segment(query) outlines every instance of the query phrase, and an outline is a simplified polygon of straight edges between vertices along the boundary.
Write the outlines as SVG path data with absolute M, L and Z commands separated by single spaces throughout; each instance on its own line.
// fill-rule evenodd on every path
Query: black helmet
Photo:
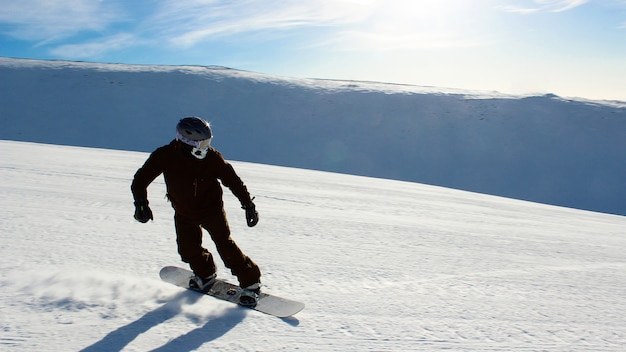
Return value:
M 208 122 L 198 117 L 188 117 L 181 119 L 178 123 L 176 128 L 177 132 L 177 138 L 186 144 L 194 146 L 198 146 L 197 142 L 206 140 L 212 138 L 212 132 L 210 126 Z

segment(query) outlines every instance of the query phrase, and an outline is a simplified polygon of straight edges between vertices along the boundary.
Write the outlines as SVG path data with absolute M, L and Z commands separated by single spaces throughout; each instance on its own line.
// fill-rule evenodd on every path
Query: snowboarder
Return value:
M 231 237 L 222 199 L 223 192 L 218 180 L 232 191 L 245 210 L 247 225 L 252 228 L 258 221 L 258 213 L 246 187 L 231 165 L 210 144 L 213 135 L 209 123 L 200 117 L 186 117 L 179 121 L 176 128 L 176 138 L 170 143 L 155 150 L 135 175 L 131 187 L 135 208 L 134 218 L 141 223 L 145 223 L 154 218 L 147 198 L 147 188 L 156 177 L 163 173 L 167 190 L 167 196 L 175 212 L 174 216 L 178 250 L 182 260 L 188 264 L 195 275 L 190 279 L 190 287 L 206 292 L 216 280 L 216 268 L 212 254 L 202 246 L 202 228 L 208 231 L 224 264 L 238 279 L 243 291 L 240 301 L 242 305 L 256 305 L 260 291 L 260 269 L 248 256 L 243 253 Z

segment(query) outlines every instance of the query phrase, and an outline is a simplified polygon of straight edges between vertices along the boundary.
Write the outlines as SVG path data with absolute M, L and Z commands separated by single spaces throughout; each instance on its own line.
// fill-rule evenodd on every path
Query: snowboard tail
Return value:
M 172 266 L 166 266 L 160 270 L 160 276 L 162 280 L 180 287 L 192 290 L 199 293 L 208 295 L 223 300 L 238 304 L 242 289 L 238 286 L 220 279 L 216 279 L 216 281 L 207 292 L 200 291 L 189 287 L 189 280 L 193 273 L 189 270 Z M 240 306 L 248 308 L 267 314 L 282 318 L 291 316 L 299 312 L 305 307 L 304 303 L 280 297 L 263 292 L 261 292 L 256 306 Z

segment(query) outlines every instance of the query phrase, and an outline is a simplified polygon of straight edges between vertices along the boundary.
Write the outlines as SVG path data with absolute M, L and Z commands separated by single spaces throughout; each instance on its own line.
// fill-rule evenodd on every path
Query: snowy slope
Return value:
M 150 152 L 172 138 L 175 123 L 184 116 L 197 115 L 211 119 L 215 132 L 214 142 L 230 159 L 252 162 L 411 181 L 576 208 L 626 215 L 626 102 L 594 102 L 577 99 L 568 100 L 550 94 L 525 97 L 437 88 L 377 83 L 285 78 L 218 67 L 182 66 L 149 66 L 53 61 L 41 61 L 0 58 L 0 139 Z
M 161 178 L 149 188 L 156 221 L 144 225 L 134 222 L 129 187 L 132 176 L 147 155 L 143 153 L 0 141 L 0 351 L 215 351 L 409 351 L 623 351 L 626 341 L 626 218 L 465 192 L 420 184 L 240 162 L 233 163 L 255 197 L 261 220 L 257 227 L 248 228 L 232 194 L 224 193 L 234 238 L 262 267 L 266 291 L 306 301 L 306 309 L 293 318 L 281 320 L 179 289 L 158 280 L 158 270 L 165 265 L 180 265 L 175 248 L 171 208 L 164 199 L 164 186 Z M 221 266 L 220 277 L 232 279 Z

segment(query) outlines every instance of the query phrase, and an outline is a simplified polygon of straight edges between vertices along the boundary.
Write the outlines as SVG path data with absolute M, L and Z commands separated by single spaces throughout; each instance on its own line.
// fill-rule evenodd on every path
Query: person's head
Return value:
M 176 136 L 177 140 L 183 143 L 194 157 L 201 159 L 205 158 L 209 148 L 212 136 L 212 132 L 209 123 L 203 119 L 195 116 L 193 117 L 187 117 L 180 120 L 177 125 L 176 130 Z

